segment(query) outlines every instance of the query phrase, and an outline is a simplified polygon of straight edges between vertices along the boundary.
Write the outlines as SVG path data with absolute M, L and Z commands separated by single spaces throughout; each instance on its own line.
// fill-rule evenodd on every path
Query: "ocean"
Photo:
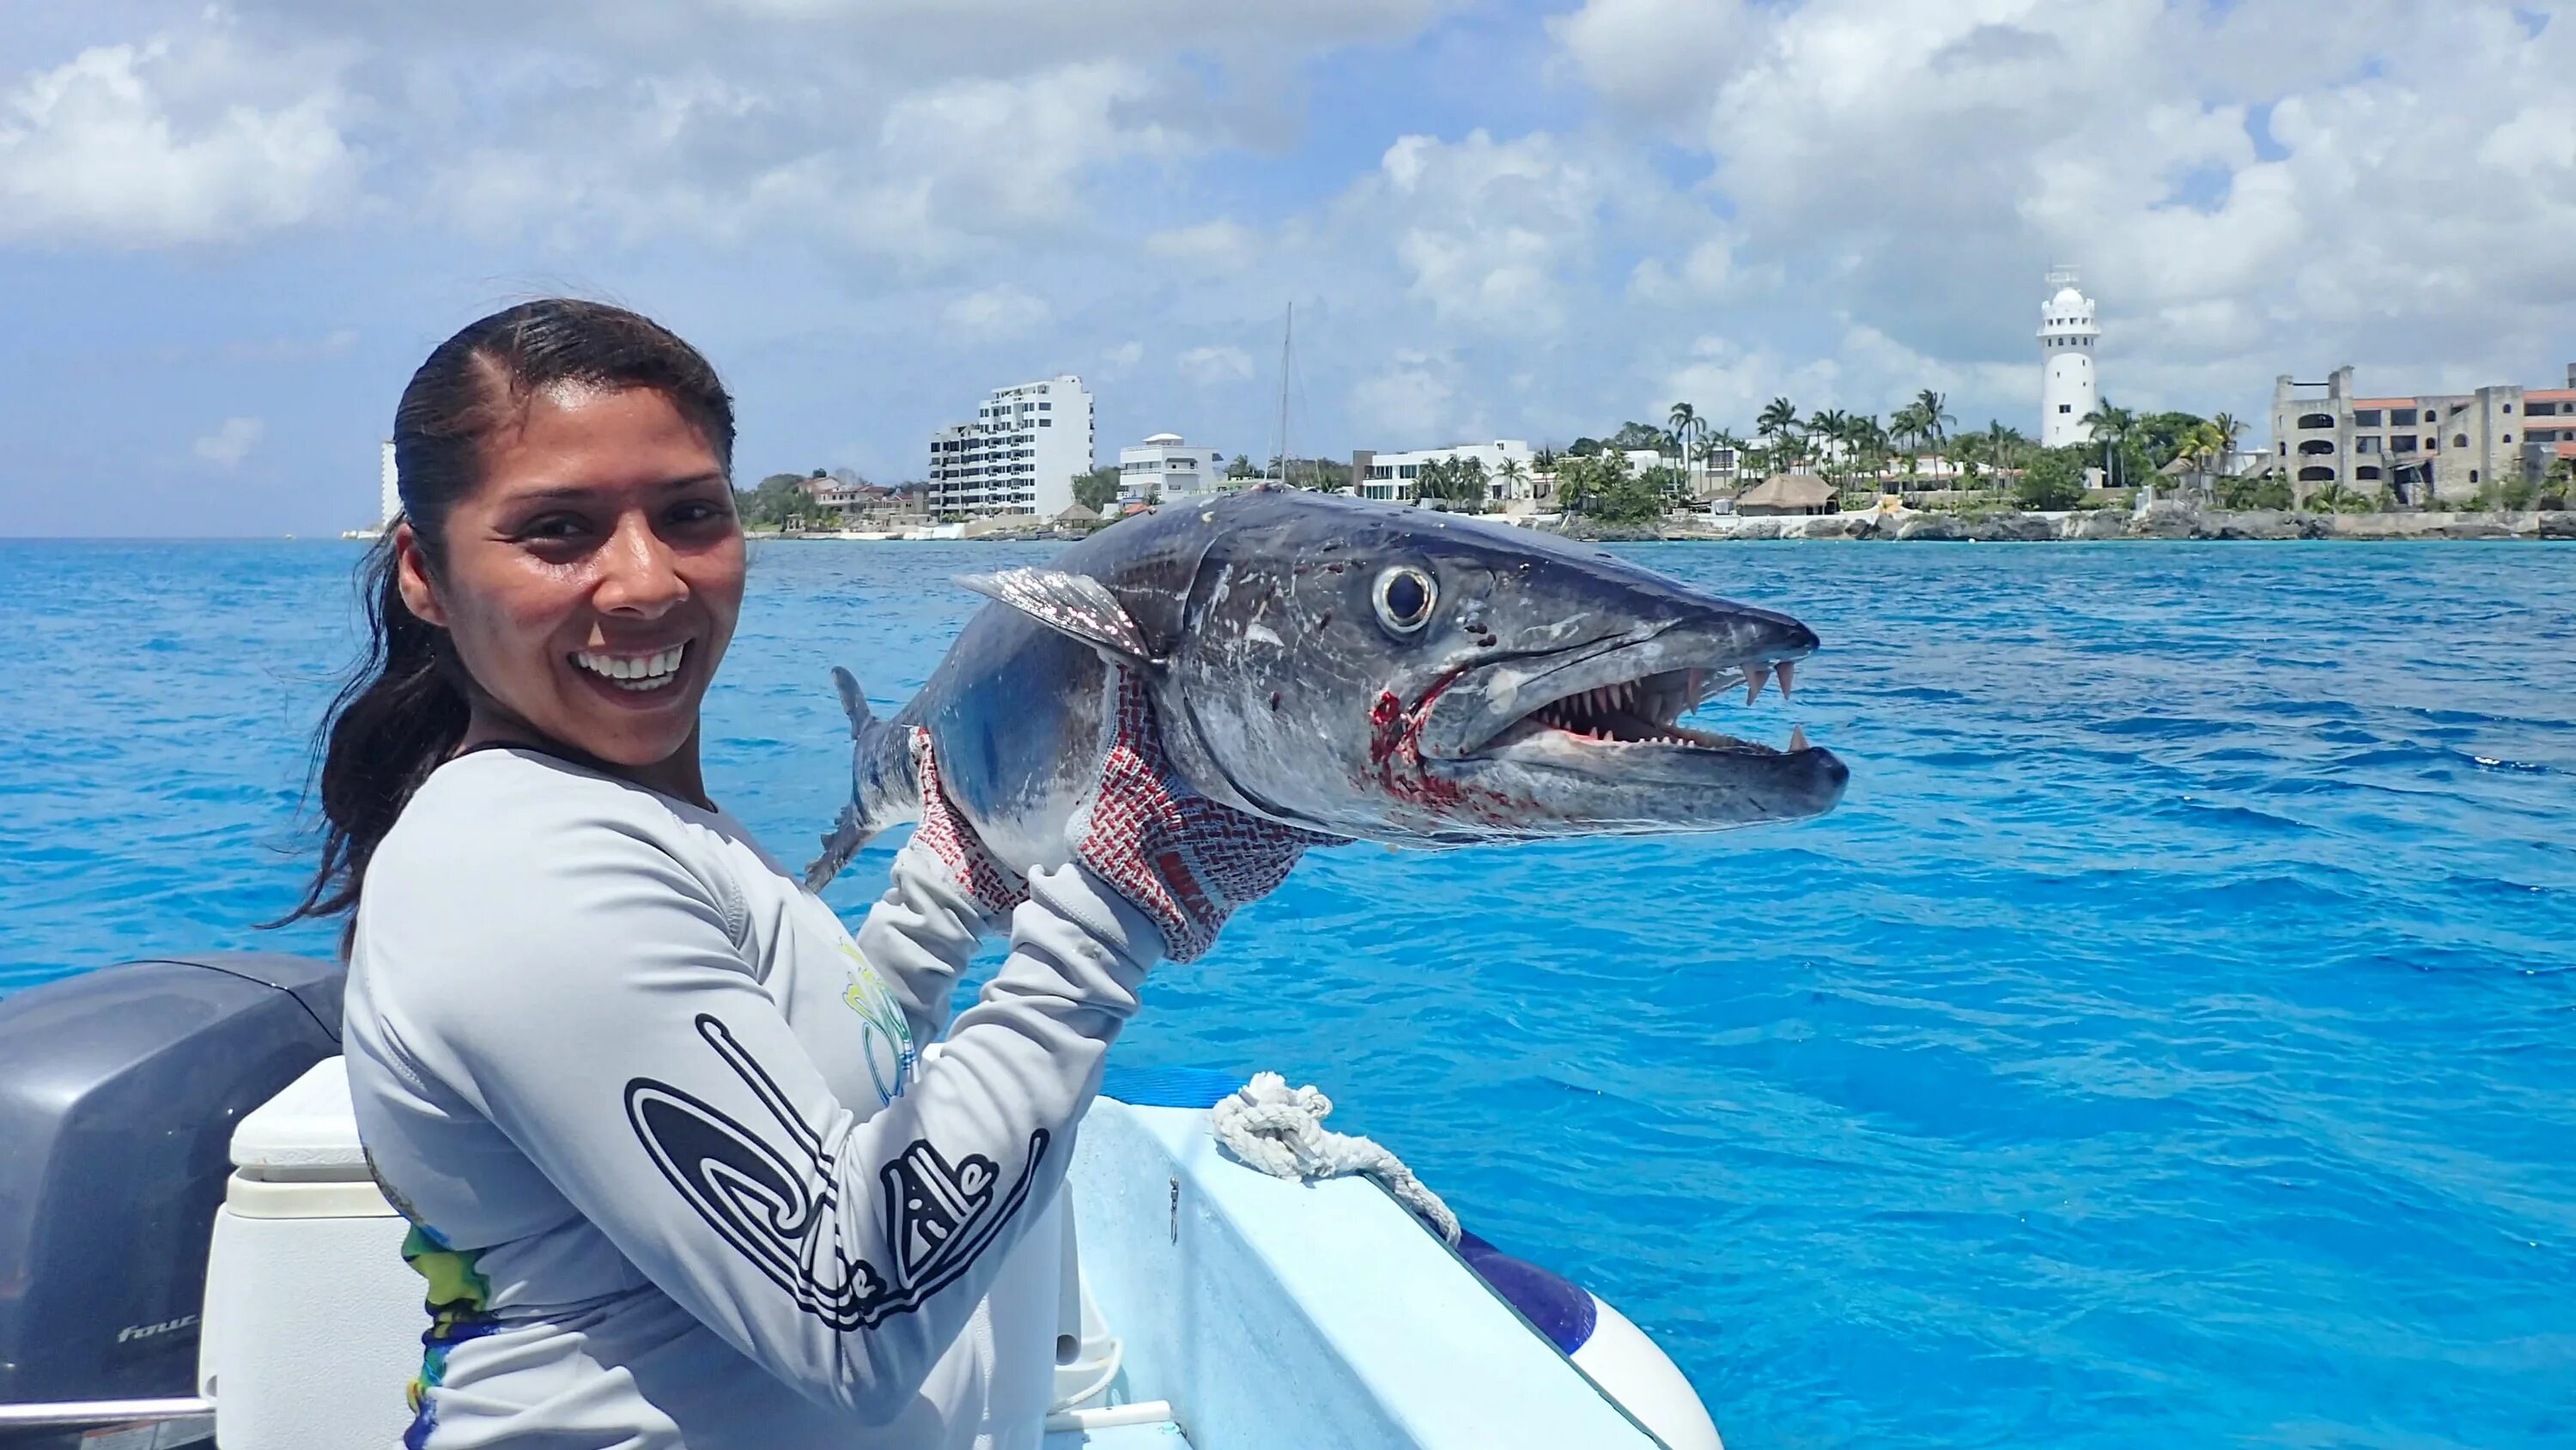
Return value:
M 1634 557 L 1728 595 L 1797 613 L 1825 638 L 1795 700 L 1718 712 L 1728 730 L 1779 741 L 1795 721 L 1853 766 L 1847 801 L 1822 821 L 1711 837 L 1429 851 L 1322 850 L 1195 966 L 1158 968 L 1118 1061 L 1284 1073 L 1335 1098 L 1333 1126 L 1387 1142 L 1489 1240 L 1590 1286 L 1647 1328 L 1690 1374 L 1732 1447 L 2213 1444 L 2502 1446 L 2576 1443 L 2576 551 L 2541 544 L 1638 545 Z M 298 814 L 309 734 L 352 645 L 351 544 L 0 542 L 0 633 L 17 652 L 0 708 L 0 992 L 141 955 L 223 947 L 329 952 L 329 928 L 258 929 L 293 901 L 307 865 Z M 741 632 L 708 708 L 711 788 L 785 858 L 802 862 L 846 791 L 845 729 L 825 671 L 847 663 L 884 710 L 908 698 L 977 601 L 948 576 L 1046 557 L 1045 546 L 761 544 Z M 880 845 L 828 893 L 853 918 L 884 880 Z

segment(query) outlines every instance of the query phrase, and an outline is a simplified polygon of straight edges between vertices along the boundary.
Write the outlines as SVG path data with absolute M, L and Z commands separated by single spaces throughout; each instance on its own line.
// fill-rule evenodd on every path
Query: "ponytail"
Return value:
M 735 431 L 730 399 L 706 358 L 675 335 L 637 313 L 600 303 L 557 298 L 521 304 L 471 324 L 439 346 L 414 374 L 397 407 L 393 439 L 401 514 L 434 585 L 444 568 L 447 516 L 481 482 L 483 439 L 521 411 L 533 393 L 563 385 L 657 391 L 700 432 L 728 472 Z M 318 868 L 294 910 L 270 925 L 355 912 L 371 858 L 417 789 L 462 743 L 470 721 L 469 680 L 446 631 L 414 615 L 400 594 L 396 525 L 390 524 L 359 566 L 358 585 L 367 625 L 365 650 L 317 730 L 315 788 L 323 818 Z M 341 940 L 346 955 L 354 914 Z
M 372 854 L 417 789 L 464 739 L 470 713 L 445 632 L 415 616 L 401 598 L 393 530 L 389 528 L 369 551 L 357 573 L 367 627 L 366 651 L 334 700 L 315 739 L 321 760 L 316 787 L 324 823 L 318 870 L 292 912 L 272 925 L 352 912 Z

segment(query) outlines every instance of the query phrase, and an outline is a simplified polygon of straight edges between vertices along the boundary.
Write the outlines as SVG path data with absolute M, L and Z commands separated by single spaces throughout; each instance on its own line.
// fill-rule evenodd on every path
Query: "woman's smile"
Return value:
M 568 656 L 572 665 L 591 679 L 615 688 L 619 696 L 630 698 L 657 694 L 676 695 L 671 687 L 679 683 L 689 644 L 685 640 L 661 648 L 641 650 L 582 650 Z

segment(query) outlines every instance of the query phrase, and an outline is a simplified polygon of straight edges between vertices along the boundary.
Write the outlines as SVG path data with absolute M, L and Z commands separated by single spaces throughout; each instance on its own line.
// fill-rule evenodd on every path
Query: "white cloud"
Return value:
M 1251 229 L 1229 219 L 1221 219 L 1203 224 L 1155 233 L 1147 238 L 1147 249 L 1157 255 L 1213 271 L 1235 271 L 1251 263 L 1257 250 L 1257 238 Z
M 1567 320 L 1567 283 L 1588 265 L 1599 240 L 1601 213 L 1614 191 L 1610 171 L 1596 156 L 1548 132 L 1499 143 L 1480 128 L 1454 144 L 1423 135 L 1402 136 L 1384 153 L 1375 186 L 1362 190 L 1359 204 L 1394 236 L 1394 252 L 1411 281 L 1411 290 L 1443 321 L 1506 335 L 1552 332 Z
M 1131 340 L 1104 350 L 1101 356 L 1104 366 L 1112 371 L 1122 372 L 1133 368 L 1142 358 L 1144 350 L 1141 341 Z
M 2112 395 L 2204 408 L 2243 407 L 2275 374 L 2356 360 L 2396 385 L 2472 357 L 2492 382 L 2562 351 L 2576 292 L 2559 240 L 2576 234 L 2576 20 L 2491 0 L 2360 0 L 2327 24 L 2302 0 L 2249 0 L 2223 9 L 2139 0 L 1817 0 L 1768 7 L 1694 0 L 1595 0 L 1550 25 L 1565 64 L 1618 113 L 1698 151 L 1732 220 L 1703 232 L 1725 238 L 1727 270 L 1649 255 L 1631 271 L 1630 293 L 1643 302 L 1770 299 L 1784 316 L 1848 314 L 1854 323 L 1813 344 L 1843 365 L 1845 386 L 1906 366 L 2017 408 L 2046 266 L 2075 262 L 2104 308 L 2103 377 Z M 2259 152 L 2255 134 L 2266 125 L 2287 156 Z
M 232 417 L 226 419 L 214 433 L 195 439 L 191 450 L 195 458 L 227 471 L 237 468 L 261 441 L 265 432 L 265 421 L 256 417 Z
M 1394 353 L 1387 368 L 1358 382 L 1350 399 L 1352 418 L 1366 447 L 1372 443 L 1380 451 L 1403 451 L 1453 442 L 1484 432 L 1480 415 L 1461 402 L 1456 359 L 1406 348 Z
M 1731 73 L 1761 34 L 1759 21 L 1741 0 L 1592 0 L 1579 11 L 1549 18 L 1546 26 L 1581 75 L 1614 107 L 1633 115 L 1666 122 L 1704 114 L 1714 87 Z
M 340 131 L 345 104 L 336 86 L 337 56 L 310 46 L 276 56 L 252 56 L 219 30 L 86 49 L 64 64 L 25 75 L 0 96 L 0 241 L 145 247 L 231 242 L 324 217 L 353 194 L 360 160 Z
M 1631 272 L 1630 291 L 1639 299 L 1650 302 L 1705 301 L 1721 299 L 1749 280 L 1736 266 L 1731 239 L 1721 234 L 1699 240 L 1677 266 L 1653 256 L 1642 259 Z M 1761 278 L 1775 285 L 1780 274 L 1776 267 L 1761 269 Z
M 956 298 L 943 308 L 942 317 L 950 326 L 978 340 L 1008 338 L 1028 332 L 1048 319 L 1052 310 L 1045 301 L 1007 282 Z
M 1181 353 L 1175 361 L 1182 377 L 1203 388 L 1251 379 L 1254 369 L 1252 358 L 1242 349 L 1230 346 L 1212 345 L 1191 348 Z

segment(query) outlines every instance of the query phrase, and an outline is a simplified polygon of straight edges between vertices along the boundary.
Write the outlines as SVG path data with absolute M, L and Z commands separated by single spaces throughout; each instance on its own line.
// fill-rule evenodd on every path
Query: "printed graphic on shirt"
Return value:
M 402 1441 L 407 1450 L 422 1450 L 436 1426 L 436 1410 L 430 1392 L 442 1386 L 453 1346 L 492 1333 L 498 1327 L 487 1313 L 492 1289 L 479 1267 L 479 1251 L 454 1249 L 434 1230 L 414 1221 L 399 1251 L 409 1265 L 426 1280 L 426 1306 L 432 1325 L 424 1335 L 422 1367 L 405 1392 L 414 1417 Z
M 1010 1188 L 997 1193 L 998 1167 L 987 1157 L 970 1153 L 953 1162 L 926 1140 L 916 1140 L 881 1169 L 886 1237 L 897 1253 L 891 1279 L 867 1259 L 852 1256 L 835 1230 L 834 1161 L 776 1084 L 716 1017 L 701 1013 L 694 1026 L 726 1065 L 752 1092 L 770 1123 L 758 1132 L 679 1087 L 645 1078 L 631 1079 L 625 1094 L 630 1125 L 663 1174 L 710 1226 L 807 1311 L 839 1330 L 872 1327 L 893 1314 L 911 1311 L 963 1273 L 1026 1199 L 1051 1137 L 1043 1128 L 1032 1132 L 1026 1159 Z
M 898 1097 L 917 1072 L 917 1054 L 905 1017 L 879 974 L 852 943 L 843 942 L 840 949 L 852 962 L 842 1000 L 862 1020 L 862 1051 L 881 1105 Z

